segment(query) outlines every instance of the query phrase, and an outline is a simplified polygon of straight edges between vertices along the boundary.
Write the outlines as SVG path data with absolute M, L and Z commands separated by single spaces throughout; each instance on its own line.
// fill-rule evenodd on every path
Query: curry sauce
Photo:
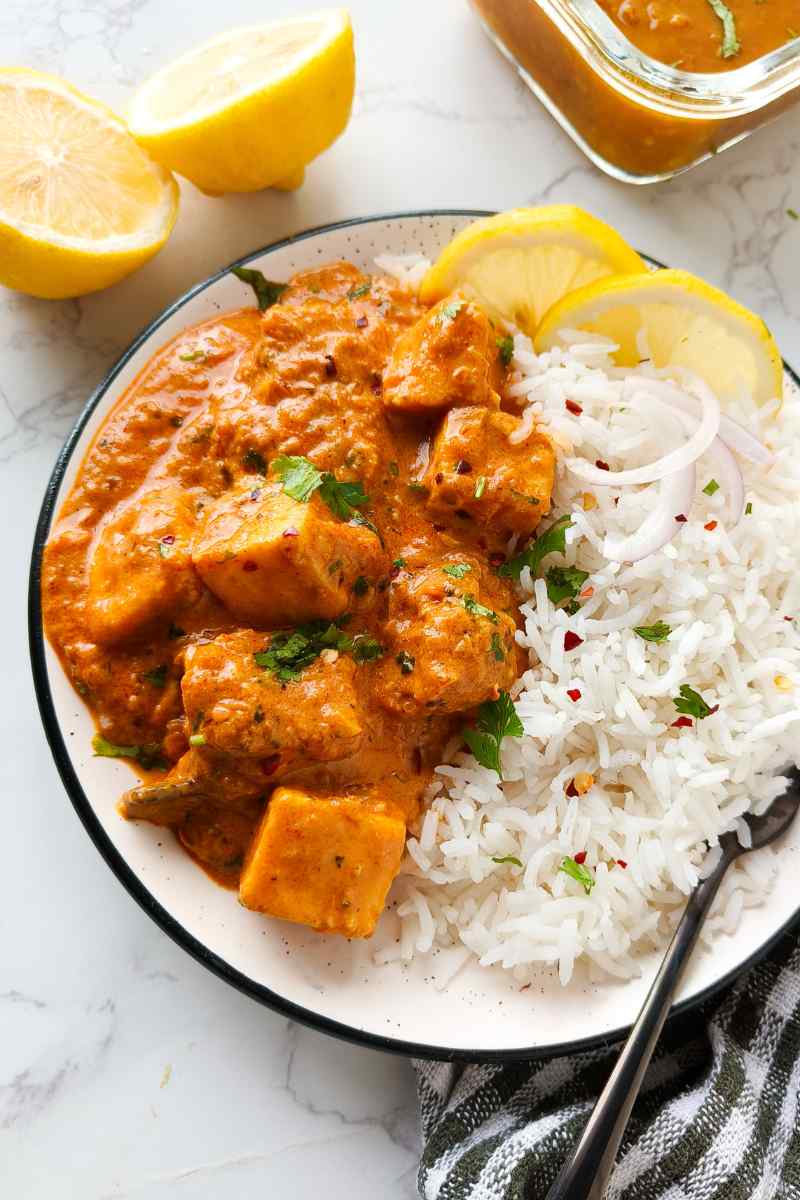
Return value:
M 519 437 L 520 421 L 504 398 L 506 343 L 474 300 L 452 295 L 428 311 L 394 282 L 338 262 L 295 277 L 267 311 L 241 310 L 187 330 L 155 355 L 102 424 L 55 524 L 44 557 L 42 590 L 46 629 L 71 679 L 97 718 L 96 752 L 127 758 L 143 778 L 120 802 L 122 815 L 170 827 L 187 851 L 218 881 L 240 889 L 241 901 L 255 910 L 355 937 L 372 933 L 437 761 L 480 704 L 497 699 L 519 674 L 514 597 L 509 582 L 498 574 L 511 538 L 528 538 L 549 509 L 555 460 L 550 442 L 539 430 Z

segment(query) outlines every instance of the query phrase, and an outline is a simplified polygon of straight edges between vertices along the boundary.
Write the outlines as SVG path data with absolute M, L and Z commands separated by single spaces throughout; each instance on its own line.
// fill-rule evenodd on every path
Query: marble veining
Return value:
M 223 985 L 164 937 L 119 886 L 81 829 L 63 793 L 40 728 L 30 679 L 24 631 L 27 566 L 39 503 L 58 449 L 84 402 L 131 338 L 183 290 L 235 257 L 296 230 L 353 215 L 429 207 L 501 207 L 534 202 L 577 201 L 613 222 L 643 251 L 705 275 L 762 313 L 791 361 L 800 362 L 800 225 L 786 211 L 800 208 L 800 125 L 791 113 L 739 147 L 669 183 L 641 190 L 610 181 L 583 159 L 481 34 L 464 0 L 351 0 L 359 63 L 358 96 L 348 134 L 310 169 L 302 191 L 210 200 L 184 185 L 180 221 L 166 250 L 136 275 L 102 295 L 50 304 L 0 290 L 0 498 L 9 586 L 0 592 L 4 632 L 0 790 L 6 816 L 0 956 L 0 1172 L 5 1192 L 31 1200 L 212 1200 L 283 1196 L 311 1200 L 323 1187 L 329 1200 L 410 1200 L 414 1195 L 418 1136 L 412 1071 L 403 1060 L 335 1042 L 262 1009 Z M 226 27 L 298 10 L 290 0 L 193 0 L 6 0 L 0 8 L 0 60 L 56 72 L 116 107 L 148 72 L 189 45 Z

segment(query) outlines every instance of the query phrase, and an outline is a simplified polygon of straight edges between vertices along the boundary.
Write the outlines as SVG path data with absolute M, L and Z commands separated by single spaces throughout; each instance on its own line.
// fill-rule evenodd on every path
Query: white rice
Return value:
M 530 665 L 513 691 L 526 736 L 503 741 L 503 781 L 458 747 L 449 763 L 440 766 L 395 889 L 401 932 L 376 950 L 379 963 L 437 951 L 450 976 L 471 958 L 527 982 L 536 965 L 553 964 L 566 984 L 578 959 L 585 958 L 594 974 L 626 978 L 638 973 L 637 952 L 664 944 L 690 890 L 713 862 L 720 834 L 735 829 L 745 846 L 750 835 L 742 814 L 763 811 L 785 783 L 775 770 L 795 760 L 800 718 L 800 621 L 800 580 L 795 559 L 800 537 L 800 397 L 792 393 L 777 418 L 743 396 L 725 409 L 770 445 L 776 460 L 768 469 L 741 462 L 751 513 L 726 529 L 722 490 L 709 498 L 700 490 L 713 473 L 701 459 L 695 503 L 672 543 L 634 565 L 607 562 L 600 551 L 607 533 L 630 535 L 653 507 L 656 485 L 638 488 L 591 488 L 559 465 L 552 513 L 572 515 L 566 554 L 545 561 L 588 570 L 593 593 L 573 618 L 550 604 L 544 582 L 523 571 L 519 596 L 523 627 L 517 640 L 530 654 Z M 619 399 L 632 374 L 613 367 L 608 341 L 583 334 L 566 334 L 563 348 L 536 357 L 526 337 L 516 334 L 512 395 L 518 398 L 525 426 L 543 421 L 560 448 L 617 469 L 641 464 L 662 454 L 668 432 Z M 771 850 L 743 858 L 727 875 L 703 935 L 708 941 L 736 930 L 743 909 L 763 901 L 774 873 Z M 674 728 L 674 697 L 686 682 L 720 711 L 690 728 Z M 413 290 L 427 267 L 424 260 L 381 258 L 378 265 Z M 580 850 L 596 882 L 589 895 L 558 866 Z M 665 644 L 645 643 L 632 628 L 660 620 L 673 627 Z M 567 796 L 566 787 L 579 770 L 592 774 L 597 782 L 584 796 Z M 564 652 L 564 633 L 568 627 L 585 640 L 576 650 Z M 585 512 L 582 493 L 591 492 L 599 504 Z M 564 400 L 578 401 L 584 412 L 573 417 Z M 636 369 L 636 377 L 659 374 L 645 363 Z M 568 698 L 568 688 L 581 691 L 577 703 Z M 524 864 L 497 863 L 510 855 Z

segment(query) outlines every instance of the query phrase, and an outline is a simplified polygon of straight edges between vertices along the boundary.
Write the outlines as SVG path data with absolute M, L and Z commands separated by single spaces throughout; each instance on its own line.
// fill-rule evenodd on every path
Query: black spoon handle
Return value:
M 711 873 L 699 883 L 692 894 L 636 1022 L 604 1089 L 574 1150 L 547 1194 L 547 1200 L 602 1200 L 603 1196 L 629 1116 L 660 1033 L 670 1009 L 674 993 L 696 942 L 701 927 L 725 873 L 735 854 L 724 855 Z

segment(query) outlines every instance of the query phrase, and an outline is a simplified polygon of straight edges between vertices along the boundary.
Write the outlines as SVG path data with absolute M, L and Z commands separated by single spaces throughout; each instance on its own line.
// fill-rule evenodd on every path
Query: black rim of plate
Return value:
M 610 1031 L 567 1042 L 509 1049 L 463 1049 L 413 1042 L 360 1030 L 300 1006 L 253 980 L 213 952 L 167 912 L 130 867 L 103 828 L 82 787 L 67 750 L 53 702 L 47 669 L 40 595 L 42 553 L 48 535 L 63 477 L 87 422 L 123 368 L 142 345 L 187 302 L 228 274 L 232 267 L 245 264 L 268 253 L 321 234 L 378 222 L 447 217 L 476 218 L 493 215 L 491 210 L 435 209 L 364 216 L 315 227 L 268 244 L 238 259 L 185 292 L 147 325 L 113 366 L 87 402 L 61 450 L 48 483 L 36 527 L 30 567 L 28 601 L 29 644 L 36 697 L 46 737 L 62 781 L 75 810 L 92 842 L 121 884 L 164 933 L 208 970 L 247 996 L 282 1015 L 342 1040 L 399 1055 L 436 1060 L 498 1063 L 547 1058 L 589 1050 L 624 1038 L 632 1027 L 628 1023 Z M 800 916 L 799 909 L 747 959 L 706 988 L 673 1006 L 670 1018 L 699 1006 L 766 955 Z M 784 368 L 800 388 L 800 377 L 784 362 Z

